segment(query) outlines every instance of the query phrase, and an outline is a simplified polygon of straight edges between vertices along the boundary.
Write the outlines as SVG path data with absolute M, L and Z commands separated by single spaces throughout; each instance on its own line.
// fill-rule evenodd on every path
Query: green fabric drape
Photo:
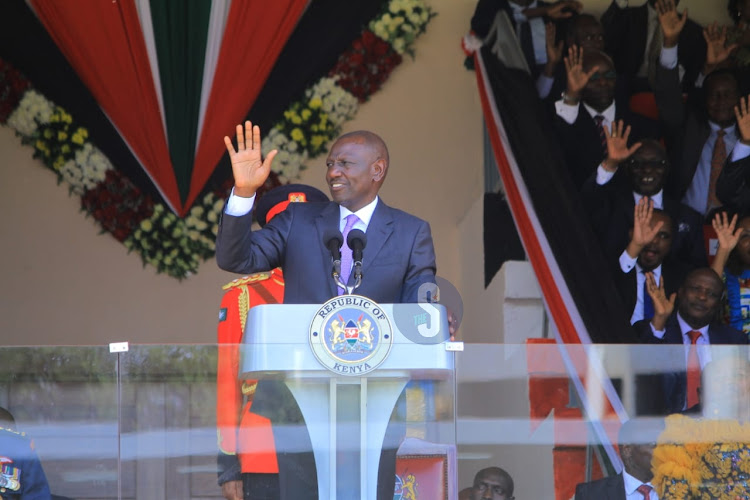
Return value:
M 181 200 L 185 202 L 189 192 L 195 153 L 204 63 L 211 6 L 211 0 L 151 0 L 150 4 L 152 21 L 160 75 L 169 149 Z

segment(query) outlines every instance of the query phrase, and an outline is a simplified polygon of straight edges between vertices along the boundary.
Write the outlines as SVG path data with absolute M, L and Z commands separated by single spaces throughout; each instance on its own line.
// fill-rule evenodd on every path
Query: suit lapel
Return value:
M 339 230 L 340 216 L 340 212 L 338 204 L 331 202 L 321 210 L 320 214 L 316 217 L 315 222 L 318 235 L 324 235 L 327 231 L 332 229 Z M 319 244 L 323 266 L 326 271 L 327 281 L 327 287 L 330 297 L 337 295 L 337 288 L 328 271 L 332 266 L 330 253 L 322 239 Z
M 385 204 L 380 198 L 376 207 L 367 229 L 367 245 L 363 253 L 363 275 L 367 272 L 371 263 L 375 261 L 383 246 L 393 231 L 393 224 L 392 209 Z
M 607 484 L 607 500 L 625 500 L 626 498 L 625 492 L 624 479 L 622 474 L 619 474 L 615 476 L 610 476 L 610 479 Z

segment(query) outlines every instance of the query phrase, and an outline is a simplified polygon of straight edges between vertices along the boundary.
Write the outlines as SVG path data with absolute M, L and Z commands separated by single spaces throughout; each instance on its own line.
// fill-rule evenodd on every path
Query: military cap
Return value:
M 311 186 L 302 184 L 287 184 L 272 189 L 261 196 L 256 205 L 255 217 L 262 228 L 273 216 L 286 209 L 289 203 L 296 202 L 328 202 L 329 198 L 320 190 Z

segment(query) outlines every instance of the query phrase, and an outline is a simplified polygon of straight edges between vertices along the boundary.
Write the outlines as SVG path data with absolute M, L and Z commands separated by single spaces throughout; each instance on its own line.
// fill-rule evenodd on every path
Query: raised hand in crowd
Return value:
M 664 278 L 660 276 L 659 284 L 657 285 L 654 276 L 652 272 L 645 273 L 647 286 L 647 291 L 652 300 L 654 307 L 654 315 L 650 321 L 655 330 L 664 330 L 668 319 L 674 310 L 677 294 L 673 293 L 667 298 L 664 286 Z
M 712 225 L 717 235 L 718 243 L 718 249 L 713 261 L 711 267 L 719 276 L 723 275 L 725 265 L 731 252 L 737 244 L 740 236 L 744 232 L 742 228 L 735 229 L 738 218 L 736 214 L 732 217 L 731 221 L 728 220 L 728 216 L 725 211 L 720 213 L 716 213 L 712 221 Z
M 743 144 L 750 145 L 750 96 L 745 97 L 741 97 L 738 105 L 734 107 L 734 111 L 736 119 L 736 126 L 740 133 L 739 139 Z
M 565 92 L 565 100 L 579 102 L 582 91 L 594 73 L 600 69 L 598 65 L 591 68 L 588 72 L 583 70 L 583 49 L 574 44 L 568 50 L 568 54 L 564 59 L 567 76 L 567 88 Z
M 230 157 L 235 186 L 234 187 L 234 194 L 241 197 L 252 197 L 259 188 L 264 184 L 270 173 L 270 166 L 278 150 L 271 150 L 264 160 L 262 159 L 261 148 L 261 140 L 260 127 L 252 125 L 251 121 L 245 121 L 244 130 L 242 125 L 236 125 L 237 150 L 233 146 L 232 141 L 227 135 L 223 138 Z
M 676 46 L 679 40 L 679 36 L 687 20 L 687 8 L 680 15 L 676 9 L 676 5 L 674 0 L 657 0 L 655 6 L 658 14 L 658 18 L 664 37 L 664 47 L 670 48 Z
M 563 56 L 564 41 L 556 42 L 556 25 L 549 21 L 545 26 L 545 36 L 547 60 L 543 71 L 546 76 L 553 78 L 555 74 L 555 71 Z
M 706 42 L 707 46 L 706 58 L 703 71 L 703 75 L 707 75 L 713 71 L 728 59 L 731 54 L 739 45 L 735 43 L 727 46 L 727 27 L 719 27 L 717 21 L 703 29 L 703 36 Z
M 631 239 L 626 249 L 629 256 L 634 259 L 638 257 L 643 248 L 653 240 L 664 225 L 664 221 L 660 221 L 652 226 L 651 223 L 653 214 L 654 204 L 652 200 L 644 195 L 634 207 L 634 225 Z
M 640 141 L 628 147 L 628 141 L 631 130 L 631 126 L 625 126 L 623 119 L 611 123 L 611 130 L 604 126 L 604 130 L 607 144 L 607 157 L 602 163 L 602 167 L 606 170 L 612 172 L 616 171 L 620 163 L 626 160 L 641 147 Z

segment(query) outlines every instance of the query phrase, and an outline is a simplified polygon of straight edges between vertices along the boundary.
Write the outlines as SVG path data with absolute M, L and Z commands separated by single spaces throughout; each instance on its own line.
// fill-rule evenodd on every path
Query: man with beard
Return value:
M 645 197 L 652 203 L 653 208 L 662 210 L 670 216 L 676 229 L 671 246 L 671 255 L 696 268 L 706 266 L 706 259 L 701 216 L 689 207 L 667 195 L 663 188 L 668 177 L 670 167 L 666 152 L 658 141 L 647 139 L 628 148 L 629 128 L 619 121 L 607 135 L 608 156 L 586 182 L 582 191 L 583 200 L 595 231 L 608 258 L 616 259 L 628 244 L 628 229 L 634 227 L 633 215 L 636 204 Z
M 576 188 L 580 189 L 583 184 L 607 156 L 606 130 L 619 120 L 623 120 L 631 126 L 633 139 L 658 136 L 658 126 L 653 121 L 631 112 L 622 98 L 615 99 L 617 78 L 613 62 L 607 54 L 597 50 L 584 50 L 574 45 L 568 50 L 568 56 L 564 58 L 567 77 L 567 87 L 560 100 L 555 102 L 555 124 L 571 178 Z
M 652 274 L 647 274 L 647 290 L 654 304 L 654 315 L 650 321 L 645 319 L 636 323 L 634 327 L 641 341 L 647 343 L 684 345 L 685 349 L 658 353 L 659 363 L 666 362 L 665 354 L 679 356 L 671 365 L 686 367 L 678 371 L 662 373 L 661 382 L 663 413 L 677 413 L 693 407 L 699 403 L 700 375 L 703 367 L 712 360 L 709 346 L 721 344 L 748 344 L 748 336 L 729 326 L 719 324 L 716 319 L 724 292 L 724 285 L 720 277 L 710 268 L 700 268 L 689 273 L 676 294 L 666 295 L 663 280 L 657 285 Z M 675 312 L 675 299 L 678 306 Z
M 635 207 L 633 227 L 630 232 L 630 242 L 619 258 L 619 270 L 616 281 L 622 299 L 628 311 L 632 311 L 631 324 L 643 319 L 650 319 L 654 314 L 653 304 L 646 290 L 646 272 L 652 272 L 657 283 L 664 276 L 666 291 L 668 295 L 676 291 L 688 271 L 688 267 L 676 258 L 666 259 L 670 251 L 674 232 L 674 225 L 671 216 L 662 210 L 653 208 L 653 202 L 643 197 Z
M 654 89 L 660 117 L 665 126 L 667 144 L 673 163 L 677 166 L 668 186 L 669 192 L 700 213 L 706 215 L 722 204 L 716 195 L 716 182 L 727 160 L 734 163 L 748 156 L 749 148 L 737 147 L 739 136 L 736 124 L 734 108 L 740 103 L 740 87 L 736 76 L 728 69 L 709 71 L 728 57 L 730 50 L 725 45 L 725 36 L 709 29 L 705 34 L 711 41 L 704 70 L 707 75 L 702 85 L 704 92 L 702 101 L 697 104 L 683 102 L 679 81 L 679 71 L 677 62 L 678 42 L 685 23 L 685 16 L 679 17 L 671 0 L 660 0 L 664 10 L 660 17 L 664 40 L 654 82 Z

